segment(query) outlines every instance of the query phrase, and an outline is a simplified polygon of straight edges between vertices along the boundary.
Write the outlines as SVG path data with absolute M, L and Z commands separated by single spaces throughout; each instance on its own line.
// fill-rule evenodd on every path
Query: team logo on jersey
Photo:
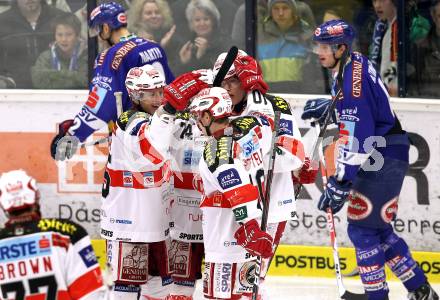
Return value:
M 253 130 L 239 140 L 237 142 L 239 146 L 239 151 L 237 152 L 241 153 L 242 157 L 246 159 L 247 158 L 248 158 L 255 152 L 260 148 L 259 140 L 257 136 Z
M 194 174 L 192 181 L 192 183 L 194 190 L 198 191 L 199 193 L 203 194 L 204 190 L 203 186 L 203 182 L 201 176 L 198 174 Z
M 85 105 L 89 108 L 90 111 L 96 114 L 99 110 L 102 104 L 107 92 L 107 90 L 97 85 L 94 85 L 88 96 L 88 97 L 87 101 Z
M 225 190 L 233 187 L 238 185 L 242 183 L 242 181 L 237 170 L 232 168 L 227 170 L 226 170 L 219 173 L 220 174 L 216 177 L 221 187 Z
M 244 263 L 243 264 L 239 271 L 239 280 L 241 287 L 239 288 L 243 289 L 246 289 L 242 292 L 248 292 L 252 290 L 254 284 L 255 274 L 255 262 L 253 261 L 249 261 Z
M 143 179 L 143 183 L 144 187 L 154 187 L 155 183 L 154 180 L 154 176 L 153 172 L 149 171 L 151 172 L 144 172 L 142 173 Z
M 350 194 L 348 198 L 349 205 L 348 206 L 347 212 L 347 216 L 349 219 L 356 220 L 362 220 L 368 217 L 371 213 L 373 209 L 373 206 L 370 200 L 365 196 L 360 193 L 355 191 L 355 192 Z
M 129 171 L 123 171 L 123 186 L 126 187 L 133 187 L 133 179 L 134 181 L 133 174 Z
M 281 119 L 280 120 L 279 126 L 280 124 L 279 130 L 280 134 L 293 135 L 293 124 L 291 120 Z
M 88 268 L 98 263 L 96 256 L 91 245 L 86 246 L 86 247 L 79 251 L 79 254 L 87 268 Z

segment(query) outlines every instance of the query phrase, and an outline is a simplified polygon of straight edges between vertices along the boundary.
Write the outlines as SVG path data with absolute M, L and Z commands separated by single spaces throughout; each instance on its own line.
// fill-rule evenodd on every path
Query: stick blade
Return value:
M 220 87 L 221 84 L 224 78 L 232 65 L 238 54 L 238 49 L 236 46 L 232 46 L 229 50 L 226 57 L 215 78 L 213 82 L 213 86 L 216 87 Z
M 346 292 L 341 296 L 341 299 L 348 300 L 368 300 L 368 296 L 364 293 L 365 294 L 356 294 L 348 291 L 344 291 Z

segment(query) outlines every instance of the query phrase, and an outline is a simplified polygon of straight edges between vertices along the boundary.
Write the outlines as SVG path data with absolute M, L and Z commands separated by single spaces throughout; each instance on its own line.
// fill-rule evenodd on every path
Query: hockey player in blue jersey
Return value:
M 109 122 L 117 120 L 117 107 L 114 92 L 122 92 L 122 106 L 123 110 L 129 109 L 131 105 L 124 83 L 128 71 L 134 67 L 150 64 L 165 76 L 166 83 L 170 83 L 174 77 L 168 65 L 166 54 L 160 45 L 135 36 L 127 30 L 127 21 L 124 9 L 121 5 L 114 2 L 100 4 L 91 13 L 89 23 L 90 36 L 98 35 L 100 39 L 111 46 L 98 55 L 95 61 L 93 78 L 90 83 L 88 99 L 74 119 L 66 120 L 61 123 L 57 134 L 51 144 L 51 154 L 54 159 L 59 160 L 69 159 L 75 154 L 79 142 L 82 142 L 95 131 L 106 126 Z
M 353 27 L 341 20 L 332 20 L 321 25 L 315 30 L 314 37 L 315 44 L 314 51 L 318 56 L 322 66 L 331 70 L 336 80 L 340 71 L 343 76 L 334 82 L 331 95 L 336 96 L 341 87 L 343 92 L 337 98 L 335 113 L 340 118 L 330 118 L 339 124 L 339 135 L 343 140 L 337 147 L 336 173 L 328 178 L 327 186 L 319 201 L 318 208 L 324 211 L 329 207 L 337 214 L 348 201 L 348 234 L 355 248 L 361 279 L 369 299 L 376 300 L 389 299 L 384 267 L 385 263 L 403 283 L 409 292 L 408 299 L 415 300 L 438 300 L 438 296 L 429 284 L 422 270 L 411 256 L 408 246 L 404 240 L 395 234 L 391 223 L 397 212 L 398 198 L 408 166 L 409 142 L 406 132 L 402 130 L 400 123 L 390 107 L 388 94 L 380 76 L 365 56 L 350 50 L 354 35 Z M 315 99 L 307 101 L 302 115 L 302 119 L 324 119 L 330 106 L 331 100 Z

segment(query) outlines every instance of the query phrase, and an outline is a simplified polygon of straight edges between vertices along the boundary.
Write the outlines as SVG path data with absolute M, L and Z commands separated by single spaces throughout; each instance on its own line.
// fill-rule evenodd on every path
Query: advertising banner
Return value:
M 100 207 L 102 176 L 107 158 L 107 144 L 81 149 L 70 161 L 54 162 L 50 156 L 50 143 L 57 130 L 57 123 L 73 118 L 87 98 L 87 91 L 4 91 L 0 96 L 0 109 L 2 113 L 0 120 L 0 138 L 3 147 L 0 156 L 0 172 L 16 169 L 24 169 L 38 181 L 42 196 L 41 203 L 44 216 L 70 219 L 84 226 L 94 239 L 99 237 Z M 393 99 L 392 104 L 404 128 L 409 133 L 412 143 L 410 151 L 410 168 L 407 174 L 399 201 L 398 217 L 393 224 L 398 234 L 405 238 L 412 249 L 424 251 L 440 251 L 440 188 L 437 182 L 440 178 L 440 101 L 413 99 Z M 325 215 L 316 208 L 322 188 L 320 179 L 314 184 L 306 185 L 297 202 L 297 211 L 298 219 L 289 222 L 282 242 L 286 244 L 325 246 L 329 244 L 329 236 L 326 225 Z M 316 138 L 315 132 L 299 118 L 305 101 L 317 95 L 282 95 L 292 104 L 305 142 L 308 154 Z M 335 216 L 336 228 L 340 246 L 352 247 L 346 233 L 346 214 L 343 210 Z M 325 150 L 327 158 L 331 161 L 332 146 L 328 145 Z M 94 140 L 106 135 L 105 130 L 89 138 Z M 0 214 L 0 223 L 4 223 L 4 216 Z M 336 133 L 334 129 L 329 129 L 330 133 Z M 331 169 L 332 162 L 327 162 Z

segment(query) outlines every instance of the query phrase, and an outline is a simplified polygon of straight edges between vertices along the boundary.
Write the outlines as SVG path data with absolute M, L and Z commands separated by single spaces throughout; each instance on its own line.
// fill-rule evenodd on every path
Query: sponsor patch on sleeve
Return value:
M 79 254 L 87 268 L 88 268 L 98 263 L 96 256 L 93 250 L 91 245 L 86 246 L 86 247 L 79 251 Z
M 97 85 L 94 85 L 92 89 L 89 93 L 86 105 L 93 113 L 97 114 L 107 93 L 107 89 L 101 87 Z
M 242 183 L 242 181 L 237 170 L 232 168 L 227 170 L 220 172 L 217 178 L 220 185 L 224 190 L 229 189 Z

